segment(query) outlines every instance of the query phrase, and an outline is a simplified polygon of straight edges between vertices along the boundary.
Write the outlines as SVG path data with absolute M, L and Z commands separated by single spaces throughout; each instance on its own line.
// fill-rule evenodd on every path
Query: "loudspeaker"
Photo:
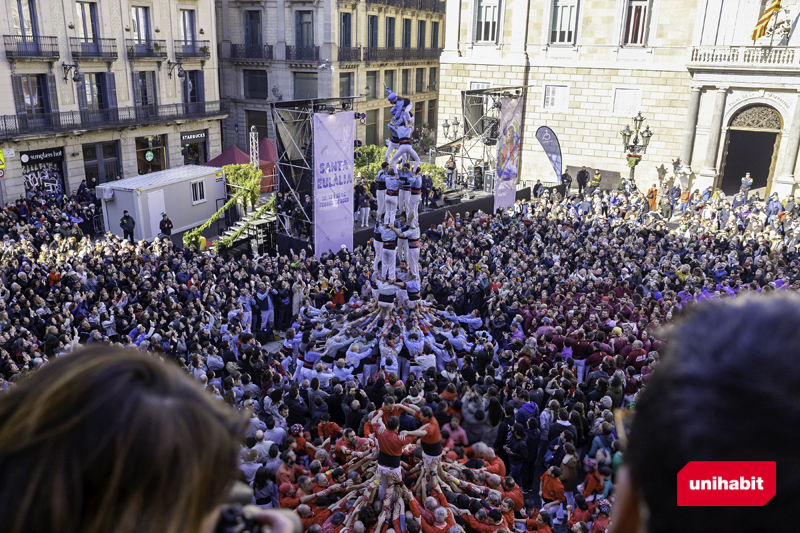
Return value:
M 484 100 L 482 96 L 466 95 L 464 105 L 464 121 L 465 119 L 464 130 L 465 136 L 481 136 L 483 133 L 483 123 L 482 119 L 484 112 Z
M 484 116 L 482 120 L 483 124 L 482 124 L 485 137 L 485 145 L 496 145 L 498 141 L 499 131 L 499 118 L 494 117 Z
M 446 198 L 444 199 L 444 203 L 449 206 L 451 205 L 455 205 L 460 204 L 461 200 L 460 198 L 456 197 L 452 198 Z
M 444 207 L 445 203 L 444 200 L 440 200 L 435 200 L 431 201 L 431 206 L 434 208 L 440 208 Z

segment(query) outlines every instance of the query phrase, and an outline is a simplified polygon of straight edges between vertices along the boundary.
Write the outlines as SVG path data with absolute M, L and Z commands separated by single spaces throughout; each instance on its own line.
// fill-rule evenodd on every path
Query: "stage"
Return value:
M 463 189 L 456 191 L 448 191 L 444 196 L 446 204 L 441 207 L 435 208 L 419 208 L 420 228 L 423 233 L 431 227 L 436 226 L 443 222 L 448 211 L 451 215 L 470 213 L 471 214 L 479 210 L 485 213 L 493 213 L 494 201 L 494 195 L 481 191 L 472 191 Z M 296 253 L 303 249 L 309 249 L 310 244 L 308 239 L 305 235 L 301 238 L 281 233 L 277 233 L 277 243 L 280 254 L 290 254 L 292 250 Z M 362 228 L 360 222 L 355 222 L 353 233 L 353 248 L 365 245 L 372 239 L 375 221 L 373 210 L 370 217 L 370 225 Z M 524 199 L 531 200 L 531 188 L 516 190 L 516 200 Z

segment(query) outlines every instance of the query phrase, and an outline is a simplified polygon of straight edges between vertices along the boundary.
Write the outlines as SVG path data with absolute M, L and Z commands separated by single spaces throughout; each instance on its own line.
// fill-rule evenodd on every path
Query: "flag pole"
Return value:
M 773 27 L 770 40 L 770 48 L 774 47 L 773 46 L 773 41 L 775 33 L 777 26 L 778 15 L 782 8 L 780 5 L 774 12 L 772 15 L 774 23 L 773 22 Z

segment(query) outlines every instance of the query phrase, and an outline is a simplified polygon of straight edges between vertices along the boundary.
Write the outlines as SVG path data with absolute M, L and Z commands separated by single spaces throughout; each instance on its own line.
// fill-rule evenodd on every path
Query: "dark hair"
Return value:
M 800 490 L 800 470 L 796 466 L 796 452 L 792 428 L 800 427 L 800 411 L 795 400 L 800 384 L 800 371 L 792 355 L 800 344 L 800 298 L 787 296 L 737 298 L 735 303 L 704 302 L 676 327 L 668 342 L 668 349 L 636 405 L 637 414 L 630 428 L 626 458 L 635 488 L 649 509 L 648 532 L 655 533 L 672 531 L 677 523 L 683 532 L 776 530 L 785 526 L 784 518 L 795 503 L 795 496 Z M 699 460 L 730 461 L 776 461 L 780 472 L 774 496 L 761 513 L 746 507 L 722 507 L 712 514 L 702 507 L 676 507 L 677 474 L 688 462 Z M 767 404 L 781 414 L 781 437 L 765 439 L 764 435 L 774 435 L 775 421 L 762 413 Z
M 52 360 L 29 378 L 22 380 L 0 403 L 0 467 L 4 480 L 0 489 L 0 509 L 4 509 L 4 531 L 12 533 L 32 531 L 58 531 L 66 533 L 132 532 L 131 517 L 135 517 L 136 531 L 196 532 L 209 511 L 221 503 L 238 470 L 239 439 L 244 435 L 245 419 L 208 395 L 178 367 L 141 352 L 103 345 L 79 350 L 73 355 Z M 199 433 L 203 435 L 203 446 L 190 445 Z

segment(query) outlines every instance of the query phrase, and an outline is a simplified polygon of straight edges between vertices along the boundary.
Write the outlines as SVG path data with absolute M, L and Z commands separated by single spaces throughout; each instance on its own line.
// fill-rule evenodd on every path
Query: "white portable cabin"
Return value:
M 218 200 L 225 198 L 226 187 L 223 173 L 220 168 L 194 165 L 183 166 L 103 184 L 96 187 L 96 196 L 102 200 L 102 211 L 106 229 L 122 238 L 123 234 L 120 223 L 124 210 L 128 211 L 135 221 L 134 237 L 137 241 L 143 239 L 150 241 L 157 237 L 160 232 L 159 226 L 163 213 L 167 214 L 173 223 L 173 234 L 193 228 L 207 221 L 218 209 Z

